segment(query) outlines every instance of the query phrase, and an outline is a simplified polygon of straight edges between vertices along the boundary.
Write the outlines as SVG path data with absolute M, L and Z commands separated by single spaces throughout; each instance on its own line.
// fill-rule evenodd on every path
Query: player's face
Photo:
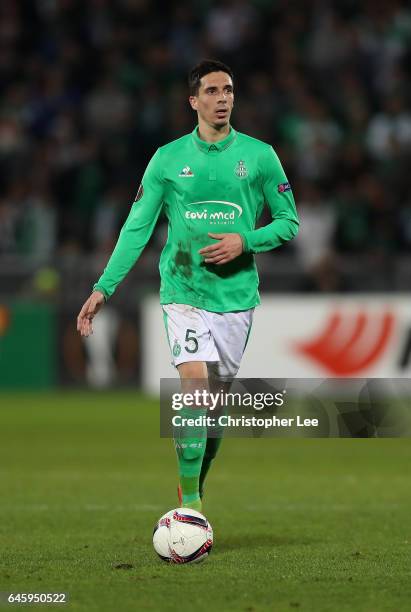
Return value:
M 198 94 L 189 98 L 192 108 L 198 112 L 199 119 L 211 126 L 219 129 L 225 126 L 229 123 L 234 101 L 233 85 L 231 77 L 226 72 L 213 72 L 206 75 L 201 79 Z

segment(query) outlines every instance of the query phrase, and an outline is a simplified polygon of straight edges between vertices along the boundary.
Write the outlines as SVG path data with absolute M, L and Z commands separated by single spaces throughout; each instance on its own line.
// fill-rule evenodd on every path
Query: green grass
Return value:
M 410 609 L 411 593 L 410 461 L 411 445 L 408 439 L 231 439 L 224 442 L 217 464 L 212 470 L 207 488 L 205 512 L 214 528 L 215 547 L 208 561 L 197 566 L 169 566 L 159 561 L 152 550 L 151 533 L 155 519 L 175 505 L 176 463 L 171 441 L 158 438 L 158 403 L 131 392 L 115 393 L 66 392 L 45 394 L 1 394 L 0 402 L 0 591 L 39 592 L 69 592 L 70 602 L 65 606 L 47 608 L 85 611 L 142 610 L 165 611 L 218 610 L 256 612 L 265 610 L 338 611 L 397 611 Z M 118 564 L 131 564 L 131 569 L 115 569 Z M 20 605 L 0 609 L 24 609 Z

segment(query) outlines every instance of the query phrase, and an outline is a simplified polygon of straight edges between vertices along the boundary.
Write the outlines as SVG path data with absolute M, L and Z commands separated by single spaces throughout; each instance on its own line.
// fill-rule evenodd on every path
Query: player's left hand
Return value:
M 231 261 L 243 253 L 243 244 L 241 236 L 237 233 L 208 233 L 208 236 L 218 241 L 217 243 L 210 245 L 199 250 L 199 253 L 204 256 L 205 263 L 210 263 L 218 265 L 224 264 Z

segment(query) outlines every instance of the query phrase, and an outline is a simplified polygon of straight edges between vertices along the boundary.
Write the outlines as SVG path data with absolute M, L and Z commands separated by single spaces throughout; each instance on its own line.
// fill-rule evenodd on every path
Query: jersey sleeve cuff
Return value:
M 243 252 L 246 253 L 251 252 L 250 246 L 247 237 L 246 233 L 240 233 L 240 236 L 242 240 L 243 246 Z
M 98 291 L 102 293 L 106 303 L 109 297 L 109 296 L 105 290 L 101 285 L 95 284 L 93 287 L 93 291 Z

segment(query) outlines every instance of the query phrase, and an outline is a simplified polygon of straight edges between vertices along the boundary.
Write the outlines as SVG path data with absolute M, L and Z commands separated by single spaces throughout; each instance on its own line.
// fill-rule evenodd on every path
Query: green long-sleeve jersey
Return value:
M 101 291 L 106 298 L 110 297 L 139 257 L 151 235 L 162 209 L 168 220 L 168 238 L 160 259 L 161 290 L 159 299 L 162 304 L 181 303 L 216 312 L 229 312 L 249 309 L 259 303 L 258 276 L 253 254 L 276 248 L 294 237 L 298 230 L 298 218 L 291 189 L 279 159 L 270 145 L 231 129 L 229 134 L 225 139 L 215 143 L 208 143 L 199 138 L 197 127 L 193 132 L 158 149 L 148 164 L 135 200 L 106 268 L 93 289 Z M 208 232 L 217 233 L 237 233 L 241 235 L 244 247 L 242 255 L 223 265 L 206 264 L 198 250 L 217 241 L 208 236 Z M 273 221 L 266 226 L 254 229 L 265 204 L 269 206 Z

